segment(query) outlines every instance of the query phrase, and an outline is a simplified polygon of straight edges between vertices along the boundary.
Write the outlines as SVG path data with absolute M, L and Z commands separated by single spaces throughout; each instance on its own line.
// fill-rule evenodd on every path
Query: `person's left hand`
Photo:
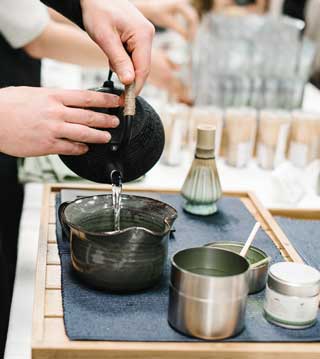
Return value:
M 133 2 L 144 15 L 156 25 L 174 30 L 188 40 L 194 39 L 198 23 L 198 16 L 196 11 L 188 0 L 134 0 Z M 186 22 L 185 26 L 178 20 L 180 15 Z
M 156 86 L 167 91 L 171 97 L 173 97 L 180 102 L 190 104 L 191 100 L 188 94 L 188 89 L 183 83 L 177 76 L 177 71 L 179 70 L 179 66 L 171 61 L 168 57 L 165 51 L 160 49 L 153 49 L 152 54 L 152 62 L 151 69 L 149 77 L 149 82 L 155 86 Z

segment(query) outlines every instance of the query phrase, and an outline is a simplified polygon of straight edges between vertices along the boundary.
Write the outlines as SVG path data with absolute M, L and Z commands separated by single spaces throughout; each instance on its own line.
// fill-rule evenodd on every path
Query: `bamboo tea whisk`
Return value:
M 182 188 L 182 195 L 186 200 L 184 208 L 187 212 L 198 215 L 209 215 L 214 213 L 217 211 L 217 207 L 216 203 L 221 196 L 221 188 L 220 181 L 216 165 L 214 147 L 215 149 L 215 135 L 216 131 L 215 127 L 209 126 L 199 126 L 197 129 L 197 143 L 195 157 Z

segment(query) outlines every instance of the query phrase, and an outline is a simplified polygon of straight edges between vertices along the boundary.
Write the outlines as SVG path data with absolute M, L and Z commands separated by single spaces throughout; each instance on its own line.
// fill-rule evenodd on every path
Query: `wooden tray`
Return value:
M 33 319 L 32 346 L 32 359 L 67 359 L 71 358 L 84 359 L 119 358 L 117 359 L 133 358 L 137 359 L 142 358 L 154 359 L 161 358 L 181 358 L 186 359 L 190 358 L 257 359 L 270 359 L 277 355 L 280 358 L 291 358 L 318 359 L 320 355 L 320 343 L 199 343 L 123 342 L 83 341 L 70 341 L 66 336 L 64 326 L 61 293 L 61 271 L 55 232 L 55 196 L 61 189 L 74 189 L 94 191 L 108 191 L 111 187 L 100 185 L 59 185 L 46 185 L 43 202 L 38 257 L 37 262 L 35 296 Z M 263 228 L 279 249 L 286 260 L 290 261 L 303 262 L 275 221 L 270 213 L 263 207 L 252 193 L 242 192 L 228 192 L 223 195 L 240 198 L 251 213 L 261 224 Z M 147 190 L 138 190 L 131 188 L 124 191 L 145 192 Z M 174 191 L 161 191 L 168 193 L 177 193 Z M 160 192 L 155 189 L 151 190 L 147 192 Z

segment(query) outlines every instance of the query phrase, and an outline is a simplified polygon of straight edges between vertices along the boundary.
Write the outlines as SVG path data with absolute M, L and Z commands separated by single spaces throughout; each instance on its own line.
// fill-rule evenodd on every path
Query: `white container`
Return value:
M 270 267 L 268 277 L 264 307 L 265 318 L 272 323 L 282 327 L 293 329 L 302 329 L 310 327 L 316 323 L 319 305 L 320 293 L 320 275 L 319 271 L 309 266 L 299 263 L 280 262 L 282 263 L 277 263 Z
M 161 113 L 165 131 L 165 138 L 166 136 L 165 146 L 162 158 L 162 162 L 167 165 L 172 166 L 180 166 L 182 159 L 182 152 L 183 146 L 186 142 L 187 132 L 189 124 L 190 110 L 188 106 L 181 104 L 173 104 L 167 106 Z
M 299 111 L 293 111 L 292 116 L 291 137 L 289 149 L 289 160 L 296 166 L 301 168 L 305 167 L 313 161 L 320 158 L 320 113 L 316 113 Z
M 259 166 L 268 170 L 270 170 L 275 168 L 286 160 L 286 156 L 288 141 L 290 133 L 291 114 L 289 112 L 278 110 L 264 110 L 260 112 L 260 117 L 258 133 L 257 158 Z
M 225 119 L 225 131 L 227 145 L 226 152 L 226 163 L 231 166 L 239 168 L 246 167 L 252 157 L 254 148 L 257 128 L 257 111 L 252 108 L 231 108 L 226 110 Z

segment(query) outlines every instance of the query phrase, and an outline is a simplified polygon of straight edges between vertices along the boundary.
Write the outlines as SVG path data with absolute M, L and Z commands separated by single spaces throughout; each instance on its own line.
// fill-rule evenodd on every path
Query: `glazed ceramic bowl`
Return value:
M 250 274 L 249 289 L 249 294 L 253 294 L 259 292 L 265 288 L 267 279 L 268 271 L 270 260 L 265 261 L 264 260 L 269 258 L 267 254 L 258 248 L 253 246 L 251 246 L 248 251 L 246 258 L 249 262 L 251 266 L 250 271 L 249 269 Z M 215 242 L 207 244 L 206 247 L 217 248 L 228 250 L 233 252 L 239 254 L 245 243 L 237 242 L 223 242 Z M 257 266 L 253 266 L 260 261 L 264 261 L 262 264 Z
M 112 204 L 112 194 L 81 198 L 69 203 L 61 204 L 59 211 L 60 221 L 67 236 L 70 240 L 71 256 L 72 265 L 80 279 L 89 285 L 100 289 L 118 292 L 131 292 L 146 289 L 156 284 L 162 276 L 164 265 L 167 259 L 168 243 L 171 227 L 177 216 L 176 209 L 160 201 L 144 197 L 122 194 L 120 222 L 120 231 L 114 231 L 114 214 Z

